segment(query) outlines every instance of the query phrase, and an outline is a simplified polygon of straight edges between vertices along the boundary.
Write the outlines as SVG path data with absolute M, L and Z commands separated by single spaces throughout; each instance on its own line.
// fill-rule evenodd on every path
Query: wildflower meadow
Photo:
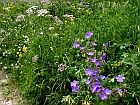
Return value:
M 37 0 L 31 2 L 16 0 L 0 1 L 0 70 L 6 72 L 8 76 L 9 84 L 13 87 L 18 90 L 23 102 L 23 105 L 140 105 L 140 0 Z

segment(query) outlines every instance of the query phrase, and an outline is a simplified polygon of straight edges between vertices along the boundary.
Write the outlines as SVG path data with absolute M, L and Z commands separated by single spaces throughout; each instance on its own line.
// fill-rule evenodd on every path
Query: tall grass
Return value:
M 114 104 L 125 104 L 130 105 L 135 104 L 139 105 L 140 100 L 139 93 L 139 77 L 140 69 L 139 59 L 140 55 L 139 51 L 140 21 L 140 8 L 138 0 L 110 1 L 104 1 L 94 0 L 96 1 L 86 0 L 79 1 L 71 0 L 67 1 L 57 0 L 59 1 L 54 1 L 49 5 L 43 3 L 36 4 L 37 7 L 32 14 L 29 15 L 26 10 L 34 5 L 26 2 L 22 2 L 18 3 L 13 2 L 1 3 L 0 16 L 1 30 L 0 43 L 1 47 L 0 50 L 0 54 L 1 64 L 4 71 L 11 73 L 9 74 L 11 82 L 14 86 L 20 90 L 23 99 L 27 99 L 29 104 L 34 105 L 63 105 L 72 104 L 73 100 L 75 103 L 80 102 L 85 99 L 86 94 L 73 94 L 70 86 L 70 82 L 76 79 L 80 79 L 83 74 L 79 74 L 80 70 L 85 70 L 85 57 L 81 56 L 80 51 L 73 49 L 73 42 L 76 40 L 84 45 L 83 41 L 87 40 L 84 37 L 85 33 L 90 31 L 94 33 L 90 40 L 97 42 L 98 45 L 97 50 L 102 50 L 101 48 L 102 44 L 108 42 L 109 47 L 106 53 L 107 57 L 106 61 L 108 65 L 104 66 L 105 74 L 109 79 L 116 75 L 120 73 L 124 73 L 127 77 L 126 81 L 127 89 L 126 95 L 117 99 L 112 98 L 106 101 L 95 100 L 94 98 L 87 101 L 91 101 L 91 105 L 94 103 L 99 105 Z M 39 9 L 44 9 L 50 12 L 46 16 L 38 16 L 37 10 L 41 10 Z M 111 67 L 110 64 L 118 64 L 118 62 L 124 62 L 123 66 L 118 67 L 118 66 Z M 16 22 L 17 17 L 21 14 L 25 15 L 24 18 Z M 60 64 L 66 65 L 65 69 L 61 71 L 57 68 L 59 68 Z M 65 14 L 73 15 L 73 17 L 64 17 Z M 116 85 L 112 83 L 112 87 Z M 67 95 L 67 99 L 63 98 Z M 65 99 L 65 101 L 61 100 Z

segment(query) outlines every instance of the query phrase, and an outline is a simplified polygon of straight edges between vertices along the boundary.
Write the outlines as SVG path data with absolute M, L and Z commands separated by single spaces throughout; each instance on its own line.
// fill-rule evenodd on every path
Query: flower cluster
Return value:
M 106 79 L 106 77 L 102 75 L 101 74 L 98 78 L 98 73 L 99 75 L 98 70 L 93 70 L 90 68 L 89 68 L 85 70 L 85 74 L 89 77 L 88 78 L 85 83 L 87 83 L 85 84 L 90 86 L 91 93 L 92 92 L 93 93 L 97 93 L 99 98 L 102 100 L 103 100 L 107 99 L 110 94 L 111 94 L 112 90 L 108 89 L 109 88 L 104 88 L 101 84 L 100 80 L 102 79 L 102 80 Z
M 26 10 L 26 11 L 28 15 L 29 16 L 34 13 L 34 9 L 35 10 L 39 7 L 37 6 L 33 6 L 29 8 Z
M 43 0 L 41 1 L 42 3 L 51 4 L 51 1 L 49 0 Z
M 15 7 L 13 4 L 8 4 L 8 7 L 2 7 L 2 10 L 5 10 L 9 12 L 10 10 L 11 9 Z
M 21 14 L 22 15 L 18 15 L 15 21 L 18 22 L 22 20 L 20 19 L 24 19 L 25 15 Z
M 78 82 L 75 80 L 72 82 L 71 83 L 72 92 L 77 92 L 79 89 Z
M 56 25 L 60 25 L 64 23 L 59 19 L 59 17 L 58 16 L 54 16 L 55 22 Z
M 18 56 L 21 57 L 23 56 L 23 53 L 27 52 L 27 47 L 24 45 L 21 50 L 20 48 L 19 51 L 17 53 Z
M 101 54 L 97 56 L 95 48 L 97 45 L 98 44 L 92 41 L 90 42 L 90 46 L 94 47 L 91 49 L 93 49 L 92 51 L 88 49 L 87 51 L 86 48 L 87 46 L 84 47 L 80 45 L 77 41 L 74 41 L 73 46 L 75 48 L 77 48 L 81 50 L 82 49 L 87 54 L 89 61 L 85 61 L 88 62 L 93 66 L 88 67 L 85 71 L 85 75 L 87 76 L 87 81 L 86 79 L 85 83 L 89 88 L 90 86 L 90 90 L 92 93 L 96 93 L 101 100 L 105 100 L 108 99 L 109 95 L 111 95 L 112 91 L 111 89 L 107 88 L 104 86 L 103 86 L 101 82 L 106 79 L 106 76 L 100 74 L 101 72 L 101 70 L 100 70 L 104 63 L 106 58 L 106 56 L 105 52 L 101 52 Z M 77 92 L 79 88 L 78 83 L 75 79 L 72 83 L 71 81 L 71 87 L 73 92 Z M 126 78 L 121 75 L 118 75 L 116 78 L 117 82 L 124 82 L 122 81 Z M 85 34 L 85 38 L 89 39 L 93 34 L 92 32 L 88 32 Z M 103 48 L 104 48 L 108 47 L 108 43 L 103 43 Z M 120 94 L 122 91 L 122 89 L 118 88 L 116 89 Z M 92 69 L 93 68 L 95 69 Z
M 58 71 L 62 72 L 63 71 L 67 69 L 66 66 L 66 64 L 62 64 L 58 65 Z
M 42 9 L 37 11 L 39 17 L 40 16 L 46 16 L 44 15 L 48 14 L 49 11 L 45 10 L 46 9 Z

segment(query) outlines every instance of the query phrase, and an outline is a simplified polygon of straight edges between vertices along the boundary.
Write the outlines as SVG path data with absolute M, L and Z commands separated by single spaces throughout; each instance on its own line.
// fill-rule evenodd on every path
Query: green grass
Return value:
M 19 89 L 23 98 L 28 100 L 28 104 L 35 105 L 66 105 L 70 104 L 74 105 L 77 103 L 82 105 L 81 101 L 86 101 L 92 104 L 104 105 L 107 104 L 113 105 L 120 104 L 134 105 L 133 104 L 139 105 L 140 99 L 139 83 L 140 63 L 139 64 L 140 57 L 139 46 L 140 40 L 139 36 L 140 34 L 140 8 L 138 0 L 111 1 L 95 0 L 96 1 L 88 0 L 83 1 L 83 5 L 81 6 L 79 5 L 79 1 L 72 0 L 66 1 L 59 0 L 57 1 L 52 1 L 53 5 L 36 4 L 37 8 L 34 13 L 29 16 L 26 12 L 27 9 L 36 5 L 25 2 L 19 2 L 1 3 L 0 16 L 1 31 L 2 29 L 5 32 L 1 32 L 0 41 L 1 48 L 0 49 L 0 59 L 2 67 L 5 71 L 9 73 L 11 82 L 15 87 Z M 114 89 L 118 87 L 122 87 L 124 91 L 125 96 L 122 98 L 115 93 L 110 96 L 108 100 L 102 101 L 95 95 L 88 90 L 83 82 L 87 77 L 84 72 L 87 67 L 85 61 L 87 56 L 81 54 L 79 50 L 73 48 L 73 42 L 76 41 L 84 46 L 87 45 L 85 41 L 95 41 L 98 45 L 96 48 L 98 57 L 104 52 L 107 57 L 104 65 L 101 69 L 105 72 L 99 72 L 107 76 L 107 80 L 103 82 L 109 88 Z M 81 89 L 77 94 L 71 92 L 70 82 L 74 80 L 78 80 L 80 85 Z M 125 75 L 126 80 L 122 85 L 115 82 L 111 83 L 107 82 L 119 74 Z M 42 9 L 46 9 L 52 17 L 46 16 L 38 16 L 36 11 Z M 61 64 L 66 64 L 67 69 L 62 72 L 58 71 L 58 66 Z M 93 36 L 89 39 L 84 38 L 86 32 L 90 32 L 89 31 L 93 32 Z M 16 22 L 16 18 L 21 14 L 25 15 L 24 18 Z M 106 50 L 102 48 L 102 44 L 108 42 L 109 46 Z M 66 14 L 71 14 L 75 18 L 67 18 L 62 16 Z M 63 96 L 67 96 L 66 101 L 62 102 Z M 91 48 L 87 48 L 87 51 L 94 50 Z M 119 66 L 119 62 L 123 62 L 123 64 Z M 48 29 L 51 27 L 55 28 L 51 30 Z M 126 83 L 127 88 L 123 87 Z M 87 96 L 86 91 L 90 92 Z M 59 25 L 57 25 L 59 21 L 61 21 Z M 56 20 L 56 16 L 58 17 Z

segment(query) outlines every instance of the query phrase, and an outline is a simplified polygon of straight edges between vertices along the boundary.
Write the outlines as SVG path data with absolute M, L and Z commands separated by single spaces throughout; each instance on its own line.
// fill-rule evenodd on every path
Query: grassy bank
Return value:
M 117 105 L 115 104 L 124 105 L 139 105 L 140 101 L 140 90 L 139 92 L 140 84 L 139 76 L 140 70 L 140 5 L 138 0 L 110 1 L 87 0 L 82 2 L 73 0 L 60 0 L 58 1 L 52 1 L 47 4 L 46 3 L 32 4 L 25 2 L 13 2 L 1 3 L 0 16 L 0 22 L 1 26 L 0 33 L 0 58 L 2 69 L 9 73 L 11 84 L 19 90 L 22 97 L 27 100 L 29 105 L 84 105 L 88 104 L 93 105 Z M 78 82 L 73 87 L 73 82 L 74 80 Z M 105 76 L 104 79 L 99 76 L 101 75 Z M 94 62 L 92 59 L 96 57 L 97 58 Z M 101 84 L 95 85 L 97 81 Z M 86 80 L 90 80 L 88 84 L 87 84 Z M 110 90 L 106 94 L 106 89 Z M 91 74 L 96 71 L 99 73 Z M 116 78 L 121 75 L 118 79 Z

